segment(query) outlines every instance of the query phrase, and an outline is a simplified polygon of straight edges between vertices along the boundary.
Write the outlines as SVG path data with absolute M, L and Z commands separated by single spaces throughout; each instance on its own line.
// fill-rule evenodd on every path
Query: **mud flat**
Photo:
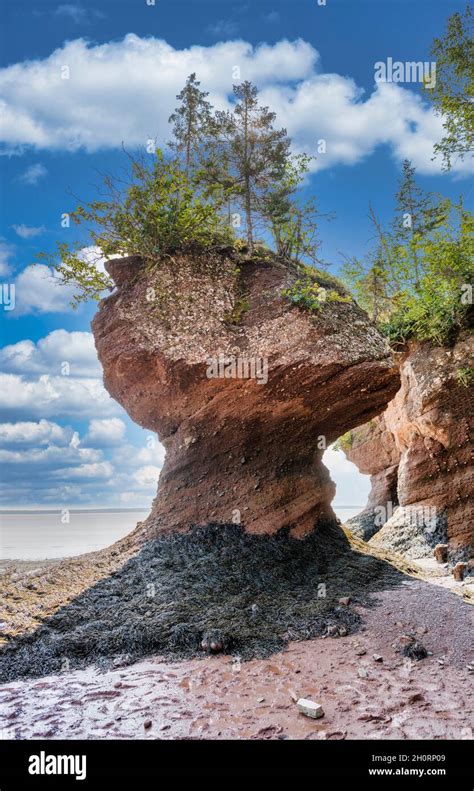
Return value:
M 295 567 L 286 565 L 295 547 L 282 536 L 272 548 L 281 555 L 280 577 L 273 575 L 273 582 L 293 581 L 289 588 L 280 590 L 282 608 L 272 609 L 269 570 L 261 569 L 262 579 L 249 591 L 261 610 L 245 610 L 246 630 L 233 645 L 221 645 L 226 654 L 208 655 L 196 641 L 208 624 L 205 618 L 230 617 L 234 626 L 244 624 L 234 612 L 238 594 L 216 609 L 223 587 L 232 584 L 226 564 L 221 568 L 221 588 L 215 588 L 216 573 L 208 573 L 208 594 L 214 584 L 216 600 L 206 612 L 196 608 L 192 628 L 178 630 L 177 641 L 166 657 L 149 645 L 133 655 L 122 651 L 90 653 L 87 629 L 77 621 L 77 613 L 64 606 L 53 630 L 34 635 L 30 644 L 11 654 L 10 678 L 0 686 L 0 711 L 4 738 L 120 738 L 351 739 L 472 739 L 474 651 L 472 645 L 473 615 L 470 580 L 455 584 L 455 591 L 447 588 L 443 570 L 405 564 L 399 559 L 374 557 L 375 550 L 349 537 L 338 560 L 331 540 L 331 555 L 324 557 L 320 549 L 312 559 L 308 544 L 297 542 L 307 561 L 298 587 L 294 578 Z M 316 722 L 297 712 L 296 701 L 301 696 L 322 704 L 326 715 Z M 417 661 L 402 655 L 399 640 L 410 635 L 426 648 L 427 658 Z M 200 540 L 202 566 L 196 565 L 204 579 L 210 558 L 209 548 L 222 546 L 209 537 L 208 546 Z M 113 573 L 90 590 L 108 597 L 117 581 Z M 127 623 L 127 604 L 123 603 L 114 639 L 123 640 L 122 624 Z M 22 671 L 18 660 L 25 648 L 37 664 Z M 87 594 L 92 631 L 99 629 L 98 614 Z M 262 561 L 248 537 L 243 539 L 257 566 Z M 369 589 L 361 593 L 361 575 L 375 574 Z M 176 623 L 176 612 L 158 596 L 159 605 Z M 102 612 L 103 619 L 119 617 L 111 602 Z M 53 636 L 61 650 L 41 652 Z M 325 581 L 329 592 L 326 598 L 318 598 L 318 585 Z M 228 548 L 230 539 L 220 527 L 217 534 Z M 56 564 L 43 572 L 60 575 L 61 564 Z M 63 672 L 53 671 L 55 661 L 62 661 Z M 32 670 L 35 678 L 17 678 Z M 133 610 L 138 602 L 132 596 L 129 607 Z M 344 604 L 334 597 L 346 593 Z M 127 570 L 137 570 L 132 558 Z M 1 660 L 5 672 L 8 651 Z M 87 556 L 75 562 L 87 565 Z M 180 603 L 189 609 L 190 598 Z M 296 560 L 301 571 L 302 554 Z M 173 537 L 175 548 L 181 539 Z M 25 588 L 24 594 L 38 594 Z M 196 580 L 188 579 L 193 590 Z
M 164 739 L 187 738 L 216 739 L 352 739 L 472 739 L 474 696 L 468 663 L 473 659 L 469 635 L 472 628 L 472 608 L 453 593 L 418 580 L 408 580 L 399 587 L 376 594 L 376 606 L 360 609 L 364 624 L 356 635 L 290 643 L 287 649 L 268 658 L 242 662 L 235 656 L 217 656 L 175 662 L 155 657 L 103 673 L 92 667 L 46 678 L 17 681 L 0 687 L 0 702 L 5 738 L 65 738 Z M 419 662 L 401 656 L 393 646 L 400 633 L 414 633 L 432 655 Z M 295 698 L 306 697 L 323 704 L 325 716 L 316 722 L 297 712 Z

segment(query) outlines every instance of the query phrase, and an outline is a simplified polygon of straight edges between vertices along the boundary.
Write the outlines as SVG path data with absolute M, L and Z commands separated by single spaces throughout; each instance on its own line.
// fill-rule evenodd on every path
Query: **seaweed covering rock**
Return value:
M 305 539 L 294 539 L 286 528 L 271 536 L 250 535 L 237 525 L 212 525 L 194 528 L 186 533 L 172 533 L 152 539 L 117 571 L 91 587 L 42 623 L 37 629 L 10 639 L 0 654 L 0 682 L 23 676 L 45 675 L 97 663 L 105 669 L 113 663 L 127 663 L 152 653 L 181 658 L 224 652 L 246 659 L 266 656 L 283 648 L 291 640 L 302 640 L 330 634 L 348 633 L 358 628 L 361 619 L 351 607 L 339 605 L 338 598 L 349 595 L 355 604 L 370 604 L 370 593 L 399 584 L 403 576 L 385 562 L 353 550 L 342 531 L 331 523 L 322 524 Z

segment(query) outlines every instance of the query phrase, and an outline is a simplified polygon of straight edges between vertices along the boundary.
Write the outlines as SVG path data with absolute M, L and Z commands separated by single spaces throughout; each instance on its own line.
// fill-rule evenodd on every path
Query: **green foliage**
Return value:
M 162 256 L 186 248 L 207 248 L 217 244 L 230 244 L 233 240 L 232 231 L 222 218 L 218 201 L 203 196 L 177 160 L 166 160 L 158 149 L 151 166 L 144 161 L 132 158 L 131 181 L 124 190 L 119 189 L 116 182 L 108 176 L 104 181 L 109 194 L 109 200 L 94 201 L 80 206 L 70 215 L 77 225 L 85 224 L 88 228 L 89 245 L 98 248 L 105 259 L 117 256 L 138 255 L 154 265 Z M 42 257 L 56 268 L 65 283 L 74 282 L 79 288 L 74 304 L 91 298 L 99 299 L 104 288 L 110 285 L 109 279 L 98 273 L 95 262 L 84 259 L 78 246 L 71 248 L 63 243 L 57 245 L 57 254 Z
M 284 258 L 302 262 L 304 259 L 316 264 L 319 260 L 319 254 L 320 242 L 318 236 L 318 222 L 319 214 L 314 198 L 302 203 L 295 200 L 295 194 L 309 169 L 311 157 L 303 154 L 287 158 L 281 178 L 273 186 L 262 199 L 262 214 L 268 222 L 274 241 L 277 253 Z
M 464 387 L 467 388 L 474 385 L 474 368 L 465 366 L 457 369 L 456 374 L 456 379 L 459 384 Z
M 442 155 L 445 168 L 449 170 L 452 166 L 453 157 L 462 159 L 474 149 L 474 32 L 472 7 L 467 5 L 464 13 L 456 12 L 449 17 L 444 37 L 435 39 L 432 48 L 432 55 L 436 61 L 437 67 L 436 83 L 433 89 L 425 89 L 426 93 L 432 101 L 437 112 L 442 115 L 445 134 L 441 141 L 435 145 L 434 152 Z
M 112 290 L 113 282 L 101 268 L 102 256 L 92 248 L 87 257 L 79 245 L 70 248 L 66 243 L 57 243 L 56 253 L 51 254 L 39 253 L 38 259 L 54 268 L 60 274 L 62 285 L 73 285 L 76 289 L 71 305 L 74 310 L 81 303 L 92 299 L 98 301 L 107 289 Z
M 471 306 L 462 300 L 463 285 L 472 282 L 474 271 L 473 265 L 474 257 L 473 235 L 474 223 L 472 214 L 464 210 L 462 205 L 452 207 L 452 219 L 447 221 L 433 233 L 423 238 L 419 244 L 421 271 L 418 290 L 413 290 L 408 282 L 405 287 L 399 291 L 394 300 L 392 313 L 388 321 L 381 327 L 392 341 L 404 342 L 409 339 L 429 340 L 440 345 L 450 342 L 461 328 L 467 324 Z
M 207 100 L 208 93 L 200 90 L 200 82 L 196 80 L 196 74 L 192 73 L 188 78 L 183 89 L 176 97 L 180 103 L 168 120 L 172 124 L 173 138 L 169 145 L 183 161 L 186 174 L 189 175 L 192 168 L 196 169 L 200 160 L 204 141 L 210 126 L 212 114 L 212 106 Z
M 374 252 L 369 253 L 365 261 L 351 260 L 343 267 L 343 277 L 357 300 L 393 343 L 404 343 L 411 338 L 431 341 L 438 344 L 448 343 L 467 322 L 471 306 L 463 298 L 463 287 L 473 282 L 473 242 L 474 220 L 461 201 L 456 205 L 446 199 L 423 193 L 415 182 L 414 171 L 409 162 L 405 162 L 400 187 L 398 193 L 395 219 L 388 231 L 383 230 L 371 209 L 371 215 L 377 231 L 378 243 Z M 407 214 L 409 221 L 407 225 L 402 224 Z
M 377 248 L 376 253 L 369 253 L 367 264 L 356 258 L 347 260 L 342 268 L 342 277 L 355 297 L 358 303 L 376 323 L 390 314 L 391 308 L 391 290 L 389 273 L 381 249 Z
M 162 257 L 180 250 L 207 249 L 215 245 L 232 245 L 243 253 L 263 259 L 269 255 L 269 249 L 254 239 L 259 222 L 263 230 L 272 232 L 277 252 L 286 259 L 316 261 L 319 248 L 317 233 L 317 210 L 313 201 L 300 204 L 295 195 L 309 167 L 310 158 L 303 154 L 292 156 L 286 130 L 274 128 L 275 114 L 259 104 L 257 88 L 249 82 L 234 86 L 235 103 L 232 111 L 214 111 L 193 72 L 178 96 L 178 106 L 169 118 L 174 136 L 169 145 L 173 156 L 165 158 L 161 151 L 140 157 L 130 156 L 131 168 L 128 182 L 109 176 L 104 177 L 105 197 L 78 206 L 71 216 L 73 222 L 87 230 L 86 240 L 76 245 L 58 244 L 56 253 L 41 256 L 59 272 L 64 283 L 73 283 L 79 287 L 72 306 L 91 298 L 99 299 L 104 290 L 112 286 L 110 279 L 104 274 L 102 264 L 110 258 L 137 255 L 154 267 Z M 243 210 L 245 217 L 246 241 L 236 239 L 234 228 L 240 227 L 240 213 L 233 213 L 235 208 Z M 83 247 L 99 250 L 97 262 L 83 255 Z
M 321 310 L 324 303 L 335 302 L 352 302 L 351 296 L 342 294 L 340 291 L 333 289 L 328 289 L 313 277 L 308 275 L 295 281 L 289 288 L 282 291 L 282 296 L 294 305 L 312 312 L 316 312 Z
M 231 202 L 235 202 L 245 213 L 247 243 L 250 251 L 253 252 L 255 223 L 264 213 L 264 207 L 267 194 L 275 183 L 279 184 L 284 179 L 290 155 L 290 142 L 285 129 L 278 130 L 274 129 L 275 114 L 265 107 L 259 105 L 257 88 L 248 81 L 234 87 L 234 95 L 237 101 L 232 111 L 217 111 L 210 127 L 210 135 L 207 144 L 207 155 L 202 174 L 211 191 L 220 190 L 229 202 L 229 215 Z
M 445 222 L 449 213 L 449 201 L 425 192 L 419 187 L 415 179 L 415 169 L 409 160 L 404 160 L 402 168 L 402 173 L 396 198 L 395 218 L 392 227 L 392 260 L 389 265 L 393 273 L 397 275 L 397 265 L 405 277 L 409 271 L 412 275 L 412 284 L 415 289 L 419 288 L 420 270 L 421 265 L 419 247 L 425 238 Z
M 227 324 L 232 325 L 236 325 L 240 323 L 243 315 L 250 309 L 250 304 L 249 300 L 245 297 L 238 297 L 235 302 L 231 311 L 227 314 L 225 319 Z
M 344 452 L 349 450 L 352 448 L 354 440 L 354 434 L 351 430 L 343 435 L 335 442 L 333 446 L 334 450 L 338 451 L 342 451 Z

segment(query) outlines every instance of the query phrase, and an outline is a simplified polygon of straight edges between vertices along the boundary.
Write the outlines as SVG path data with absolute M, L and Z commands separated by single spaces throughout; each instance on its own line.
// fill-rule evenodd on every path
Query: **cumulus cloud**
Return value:
M 440 162 L 432 162 L 433 144 L 441 138 L 442 122 L 416 92 L 396 84 L 375 82 L 372 92 L 366 95 L 350 77 L 320 72 L 318 51 L 302 40 L 253 47 L 242 40 L 221 42 L 209 47 L 195 46 L 180 50 L 159 39 L 128 34 L 123 40 L 97 45 L 82 39 L 67 42 L 47 58 L 15 64 L 0 70 L 0 91 L 3 120 L 0 140 L 8 147 L 31 146 L 41 149 L 94 150 L 118 147 L 124 142 L 131 147 L 145 144 L 150 136 L 164 142 L 170 137 L 167 119 L 176 102 L 175 98 L 190 72 L 195 72 L 218 109 L 228 107 L 233 83 L 247 78 L 259 85 L 262 101 L 277 111 L 279 123 L 287 127 L 294 140 L 295 147 L 316 154 L 318 140 L 326 140 L 327 152 L 319 155 L 312 165 L 315 171 L 338 164 L 354 164 L 372 153 L 377 146 L 387 145 L 398 160 L 408 155 L 422 173 L 439 172 Z M 473 166 L 459 161 L 456 166 L 459 172 L 466 172 Z M 69 67 L 68 80 L 61 77 L 63 66 Z M 133 112 L 124 114 L 124 107 L 133 107 Z
M 26 339 L 0 349 L 0 408 L 9 419 L 74 417 L 78 419 L 97 419 L 113 417 L 120 409 L 103 387 L 101 366 L 98 361 L 91 333 L 83 332 L 69 332 L 62 330 L 55 330 L 36 342 Z
M 0 502 L 15 506 L 50 504 L 71 506 L 100 504 L 100 506 L 147 507 L 155 493 L 164 455 L 163 447 L 156 441 L 152 448 L 148 448 L 149 436 L 144 436 L 147 447 L 136 447 L 124 441 L 125 423 L 118 419 L 91 420 L 87 433 L 83 437 L 69 425 L 43 419 L 39 420 L 0 424 Z M 120 439 L 120 448 L 112 447 Z M 89 446 L 95 439 L 97 447 Z M 113 452 L 110 458 L 106 457 L 112 448 Z
M 139 487 L 142 488 L 148 489 L 151 487 L 156 486 L 161 470 L 161 469 L 155 466 L 149 465 L 139 468 L 134 474 L 134 478 Z
M 27 266 L 18 274 L 15 281 L 15 308 L 9 315 L 15 319 L 26 314 L 69 313 L 76 290 L 73 284 L 66 284 L 56 270 L 44 264 L 33 263 Z M 98 246 L 87 246 L 78 251 L 78 257 L 96 268 L 99 273 L 106 275 L 105 268 L 106 260 Z M 28 238 L 43 232 L 44 228 L 28 228 L 24 226 L 13 226 L 18 235 Z M 13 253 L 12 248 L 7 245 L 6 253 L 9 258 Z M 1 273 L 1 241 L 0 243 L 0 275 Z
M 58 464 L 71 466 L 70 475 L 74 476 L 74 469 L 77 464 L 92 466 L 101 459 L 101 452 L 92 449 L 80 448 L 76 442 L 72 441 L 68 447 L 51 445 L 46 448 L 29 448 L 25 450 L 6 450 L 0 449 L 0 463 L 8 463 L 9 465 L 22 464 L 24 469 L 26 465 L 30 465 L 41 466 L 43 474 L 46 468 L 57 467 Z
M 95 419 L 90 421 L 89 425 L 89 429 L 83 441 L 84 445 L 91 447 L 113 447 L 121 444 L 125 435 L 125 424 L 120 418 L 110 418 L 108 419 Z
M 123 444 L 114 451 L 113 460 L 120 466 L 138 467 L 139 466 L 153 466 L 161 468 L 163 466 L 165 455 L 165 451 L 163 446 L 154 435 L 145 435 L 145 443 L 143 447 L 137 447 L 130 444 Z
M 11 260 L 14 254 L 14 247 L 6 242 L 0 238 L 0 276 L 4 277 L 10 274 L 12 270 L 11 264 Z
M 30 382 L 24 377 L 11 374 L 0 374 L 0 408 L 6 417 L 20 417 L 26 416 L 37 417 L 56 417 L 73 416 L 79 419 L 87 419 L 97 415 L 106 416 L 117 412 L 118 407 L 105 390 L 101 382 L 96 379 L 76 379 L 72 377 L 43 375 Z
M 15 282 L 16 292 L 16 306 L 11 315 L 17 317 L 29 313 L 68 312 L 74 295 L 74 287 L 63 283 L 58 274 L 46 265 L 42 264 L 30 264 L 17 277 Z
M 46 176 L 48 172 L 45 166 L 39 163 L 28 167 L 20 176 L 20 181 L 27 185 L 36 185 L 40 179 Z M 4 109 L 3 102 L 0 106 Z
M 30 376 L 43 374 L 56 376 L 65 375 L 75 378 L 101 378 L 102 370 L 97 355 L 92 334 L 88 332 L 69 332 L 63 329 L 53 331 L 43 338 L 39 339 L 36 343 L 28 339 L 0 348 L 0 366 L 3 372 Z
M 34 227 L 28 226 L 24 224 L 14 225 L 12 227 L 17 235 L 24 239 L 28 239 L 33 238 L 42 234 L 45 230 L 44 226 L 38 227 Z
M 46 446 L 53 444 L 60 447 L 71 444 L 77 435 L 71 427 L 63 427 L 54 422 L 42 419 L 36 423 L 32 421 L 0 424 L 0 446 L 17 448 L 33 446 L 39 447 Z
M 104 480 L 112 477 L 114 471 L 112 466 L 108 461 L 95 463 L 85 464 L 72 468 L 57 469 L 52 474 L 52 478 L 64 478 L 68 480 L 83 479 Z

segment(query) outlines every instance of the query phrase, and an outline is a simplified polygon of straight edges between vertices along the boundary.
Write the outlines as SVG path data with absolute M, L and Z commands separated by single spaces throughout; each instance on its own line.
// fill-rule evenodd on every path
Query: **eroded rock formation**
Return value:
M 137 257 L 108 262 L 108 270 L 118 290 L 102 302 L 92 326 L 107 389 L 137 423 L 158 434 L 166 449 L 166 458 L 152 512 L 139 535 L 149 537 L 161 531 L 211 523 L 240 523 L 252 533 L 274 533 L 286 525 L 298 537 L 308 532 L 320 521 L 335 519 L 330 505 L 335 488 L 321 460 L 325 446 L 350 429 L 380 413 L 399 387 L 398 373 L 385 341 L 354 302 L 339 301 L 340 286 L 324 275 L 319 284 L 329 290 L 318 312 L 312 313 L 290 304 L 281 294 L 303 275 L 298 268 L 271 256 L 248 260 L 227 249 L 203 256 L 177 255 L 148 270 Z M 243 362 L 255 375 L 233 378 L 235 367 Z M 221 364 L 220 373 L 227 369 L 226 379 L 211 371 L 211 361 Z
M 470 555 L 474 537 L 473 435 L 474 391 L 466 375 L 474 366 L 474 346 L 472 336 L 466 333 L 460 337 L 453 347 L 434 347 L 426 343 L 412 343 L 400 357 L 401 387 L 383 415 L 353 431 L 344 448 L 347 457 L 357 465 L 361 472 L 371 474 L 372 489 L 366 509 L 351 521 L 351 528 L 357 534 L 379 545 L 398 550 L 413 558 L 431 555 L 436 544 L 448 541 L 448 557 L 454 562 Z

